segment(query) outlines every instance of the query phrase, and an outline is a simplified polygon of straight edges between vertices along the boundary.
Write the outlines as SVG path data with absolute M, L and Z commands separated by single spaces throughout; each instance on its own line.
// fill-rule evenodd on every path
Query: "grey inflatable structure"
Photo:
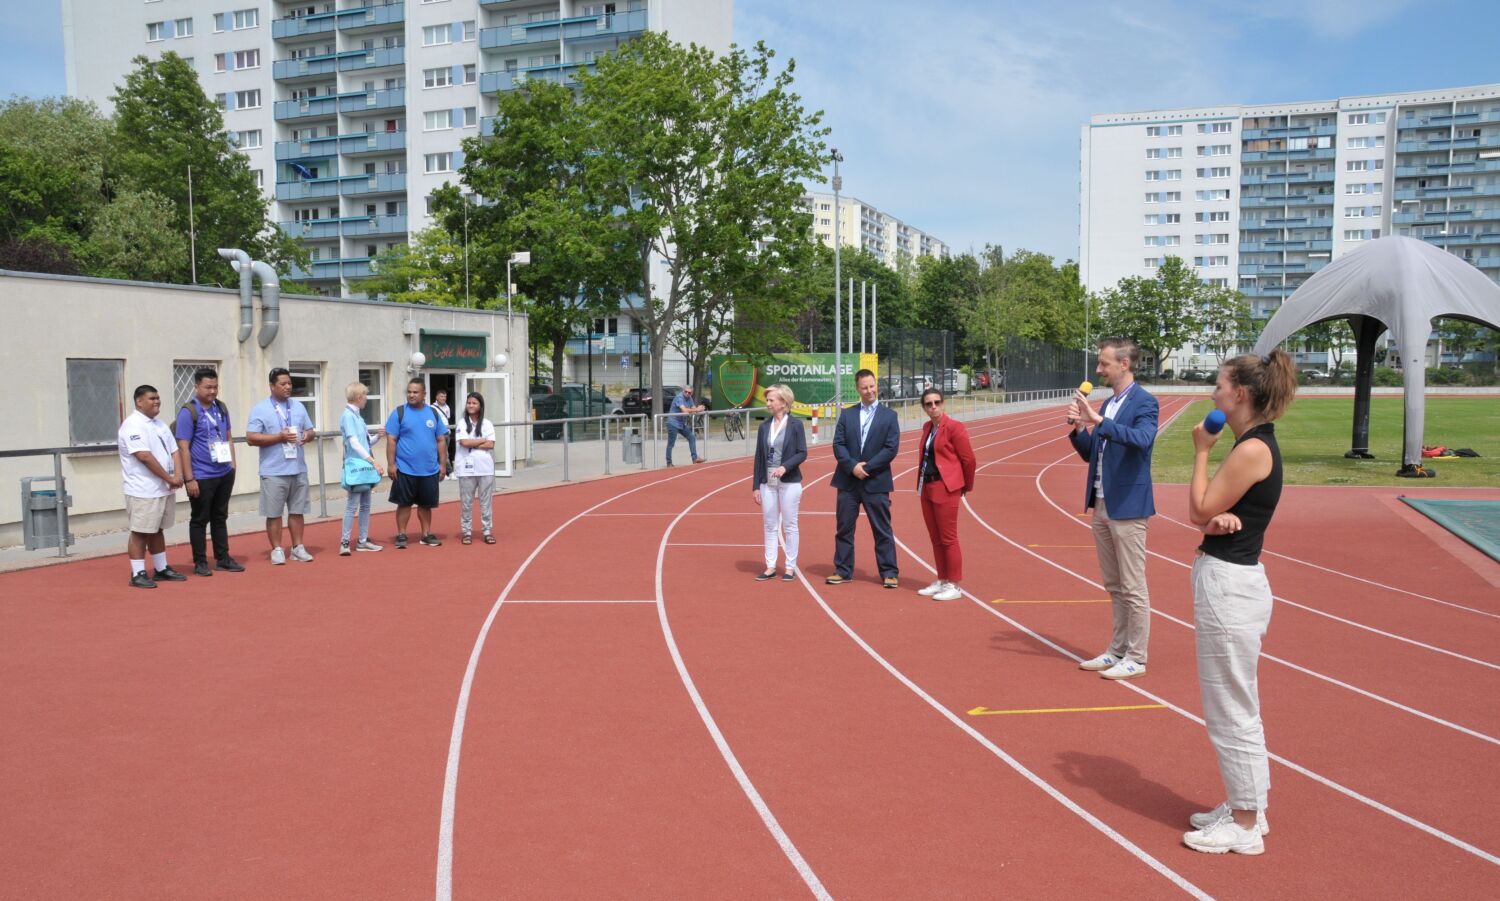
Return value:
M 1269 320 L 1254 350 L 1262 356 L 1300 329 L 1329 319 L 1348 319 L 1358 348 L 1352 442 L 1347 457 L 1369 458 L 1369 409 L 1376 339 L 1388 328 L 1397 344 L 1404 377 L 1404 445 L 1402 475 L 1426 476 L 1421 457 L 1425 411 L 1425 377 L 1426 347 L 1435 317 L 1461 319 L 1500 330 L 1500 287 L 1472 264 L 1422 240 L 1398 236 L 1381 237 L 1339 257 L 1309 278 Z

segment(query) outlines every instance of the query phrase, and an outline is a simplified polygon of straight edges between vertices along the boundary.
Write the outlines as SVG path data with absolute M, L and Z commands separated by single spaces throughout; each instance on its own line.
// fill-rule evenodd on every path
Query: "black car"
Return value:
M 545 386 L 532 385 L 531 404 L 534 420 L 554 420 L 566 418 L 566 401 L 562 396 L 550 393 Z M 533 425 L 533 437 L 537 439 L 560 439 L 563 434 L 563 424 L 558 422 Z
M 651 388 L 630 388 L 621 401 L 620 407 L 626 415 L 647 414 L 654 412 L 665 413 L 672 400 L 681 390 L 681 386 L 665 385 L 663 389 L 663 401 L 653 411 Z

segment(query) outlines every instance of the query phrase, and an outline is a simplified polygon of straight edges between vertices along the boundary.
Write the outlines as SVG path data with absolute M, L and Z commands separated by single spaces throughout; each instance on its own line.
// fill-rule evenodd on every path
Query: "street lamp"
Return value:
M 518 266 L 529 265 L 531 261 L 531 255 L 529 251 L 518 251 L 511 254 L 507 261 L 507 290 L 506 294 L 507 306 L 507 351 L 511 350 L 512 297 L 515 292 L 515 286 L 512 280 L 511 270 L 513 265 Z
M 835 340 L 834 344 L 835 356 L 835 404 L 841 406 L 842 394 L 842 355 L 840 349 L 842 338 L 841 332 L 840 287 L 841 278 L 840 259 L 840 226 L 841 212 L 840 195 L 842 180 L 839 171 L 839 164 L 844 159 L 838 148 L 831 148 L 831 157 L 834 167 L 832 182 L 835 200 L 834 207 L 834 225 L 833 240 L 835 260 Z

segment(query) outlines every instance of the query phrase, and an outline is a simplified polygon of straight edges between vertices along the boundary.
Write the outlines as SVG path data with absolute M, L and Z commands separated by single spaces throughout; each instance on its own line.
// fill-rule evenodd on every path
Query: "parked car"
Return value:
M 621 406 L 610 400 L 600 389 L 592 389 L 580 384 L 563 384 L 559 394 L 566 404 L 566 418 L 606 415 L 618 415 L 623 413 Z
M 539 420 L 561 419 L 567 417 L 566 402 L 561 396 L 552 394 L 546 386 L 533 384 L 530 400 L 534 419 Z M 533 426 L 533 439 L 557 439 L 562 437 L 564 426 L 560 423 L 546 423 Z
M 1179 377 L 1181 381 L 1212 381 L 1216 376 L 1216 372 L 1211 370 L 1195 369 L 1187 369 L 1182 371 Z
M 1328 372 L 1318 369 L 1305 369 L 1300 372 L 1303 378 L 1311 380 L 1325 380 L 1330 377 Z
M 651 388 L 631 388 L 621 401 L 620 406 L 623 412 L 629 414 L 665 413 L 672 400 L 681 390 L 680 386 L 670 385 L 663 385 L 663 400 L 653 411 L 651 401 Z

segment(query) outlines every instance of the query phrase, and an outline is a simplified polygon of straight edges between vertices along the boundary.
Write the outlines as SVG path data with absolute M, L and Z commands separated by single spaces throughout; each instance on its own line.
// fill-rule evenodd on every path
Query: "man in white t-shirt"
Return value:
M 183 486 L 180 450 L 170 427 L 156 418 L 162 408 L 158 390 L 150 385 L 140 385 L 134 392 L 135 411 L 123 421 L 117 435 L 129 527 L 128 552 L 132 573 L 129 585 L 134 588 L 155 589 L 158 581 L 185 581 L 186 577 L 168 564 L 165 552 L 164 529 L 172 526 L 175 520 L 175 490 Z M 146 552 L 152 555 L 154 578 L 146 573 Z

